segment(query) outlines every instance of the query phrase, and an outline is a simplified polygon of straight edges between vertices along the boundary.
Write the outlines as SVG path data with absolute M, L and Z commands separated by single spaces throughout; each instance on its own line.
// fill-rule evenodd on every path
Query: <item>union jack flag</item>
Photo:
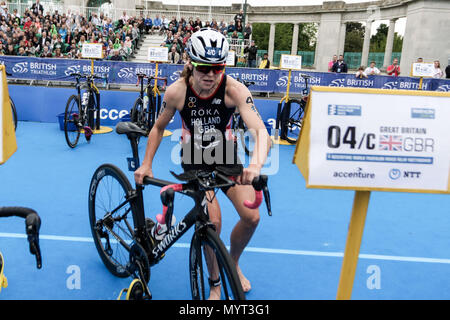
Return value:
M 402 151 L 402 136 L 394 135 L 396 136 L 388 135 L 380 135 L 379 149 L 383 151 Z

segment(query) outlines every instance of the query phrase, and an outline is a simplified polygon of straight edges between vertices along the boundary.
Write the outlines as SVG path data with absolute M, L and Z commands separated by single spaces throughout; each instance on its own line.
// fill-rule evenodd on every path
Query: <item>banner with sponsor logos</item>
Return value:
M 448 141 L 450 130 L 448 123 L 450 116 L 450 94 L 419 91 L 391 90 L 393 91 L 362 89 L 313 87 L 309 101 L 306 122 L 301 134 L 300 141 L 295 154 L 294 161 L 299 167 L 305 177 L 308 187 L 361 190 L 403 191 L 410 192 L 449 192 L 450 154 L 450 145 Z
M 12 74 L 11 78 L 46 81 L 76 81 L 69 74 L 76 72 L 91 73 L 91 60 L 60 59 L 5 56 L 0 56 L 0 63 L 5 64 L 8 72 Z M 420 79 L 409 77 L 373 76 L 363 79 L 356 78 L 354 74 L 343 74 L 303 71 L 292 71 L 290 92 L 294 94 L 300 94 L 305 87 L 305 83 L 300 73 L 310 74 L 309 84 L 318 86 L 341 87 L 352 87 L 386 89 L 418 90 Z M 255 82 L 249 89 L 255 92 L 286 93 L 288 78 L 288 70 L 245 68 L 226 67 L 226 73 L 232 77 Z M 137 82 L 136 74 L 143 73 L 150 75 L 155 75 L 155 63 L 143 63 L 121 62 L 103 60 L 94 62 L 94 73 L 108 77 L 108 82 L 114 84 L 131 85 Z M 183 65 L 165 64 L 158 64 L 158 76 L 167 78 L 169 85 L 178 79 L 183 69 Z M 442 79 L 423 79 L 423 90 L 450 92 L 450 80 Z

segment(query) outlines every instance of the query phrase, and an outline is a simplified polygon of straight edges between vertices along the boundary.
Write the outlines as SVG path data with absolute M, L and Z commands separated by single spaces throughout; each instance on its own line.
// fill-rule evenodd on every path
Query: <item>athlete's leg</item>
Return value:
M 242 272 L 239 265 L 239 260 L 242 253 L 249 242 L 259 222 L 260 217 L 259 213 L 259 209 L 250 209 L 244 206 L 244 200 L 254 201 L 255 197 L 255 193 L 253 187 L 249 185 L 237 185 L 231 188 L 227 192 L 227 197 L 231 200 L 239 215 L 240 219 L 233 229 L 230 238 L 230 253 L 231 257 L 235 263 L 238 274 L 239 275 L 244 292 L 250 291 L 251 285 L 249 281 Z
M 210 220 L 216 227 L 216 231 L 220 236 L 221 228 L 221 211 L 217 199 L 212 191 L 207 191 L 207 199 L 213 199 L 212 201 L 208 201 L 208 212 Z M 217 262 L 214 254 L 208 246 L 205 250 L 205 257 L 208 269 L 209 277 L 211 280 L 215 280 L 219 279 L 219 272 Z M 209 300 L 220 300 L 221 296 L 221 287 L 219 286 L 217 287 L 210 287 L 210 293 Z

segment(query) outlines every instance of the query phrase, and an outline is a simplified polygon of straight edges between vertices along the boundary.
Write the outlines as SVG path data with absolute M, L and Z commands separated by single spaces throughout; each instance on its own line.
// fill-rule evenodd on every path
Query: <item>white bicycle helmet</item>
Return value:
M 188 41 L 187 47 L 187 51 L 191 59 L 195 62 L 211 64 L 221 64 L 225 63 L 228 55 L 229 45 L 227 40 L 224 35 L 217 31 L 213 29 L 207 28 L 202 28 L 202 29 L 192 34 L 192 35 Z

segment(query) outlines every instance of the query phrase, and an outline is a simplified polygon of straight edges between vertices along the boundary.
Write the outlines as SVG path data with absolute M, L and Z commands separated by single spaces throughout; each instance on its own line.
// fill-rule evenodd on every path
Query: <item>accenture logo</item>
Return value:
M 20 74 L 28 72 L 28 62 L 19 62 L 21 63 L 17 63 L 13 66 L 12 70 L 14 73 L 18 73 Z
M 356 170 L 350 171 L 336 171 L 332 174 L 334 178 L 351 179 L 375 179 L 375 173 L 370 173 L 366 172 L 361 168 L 359 166 Z

